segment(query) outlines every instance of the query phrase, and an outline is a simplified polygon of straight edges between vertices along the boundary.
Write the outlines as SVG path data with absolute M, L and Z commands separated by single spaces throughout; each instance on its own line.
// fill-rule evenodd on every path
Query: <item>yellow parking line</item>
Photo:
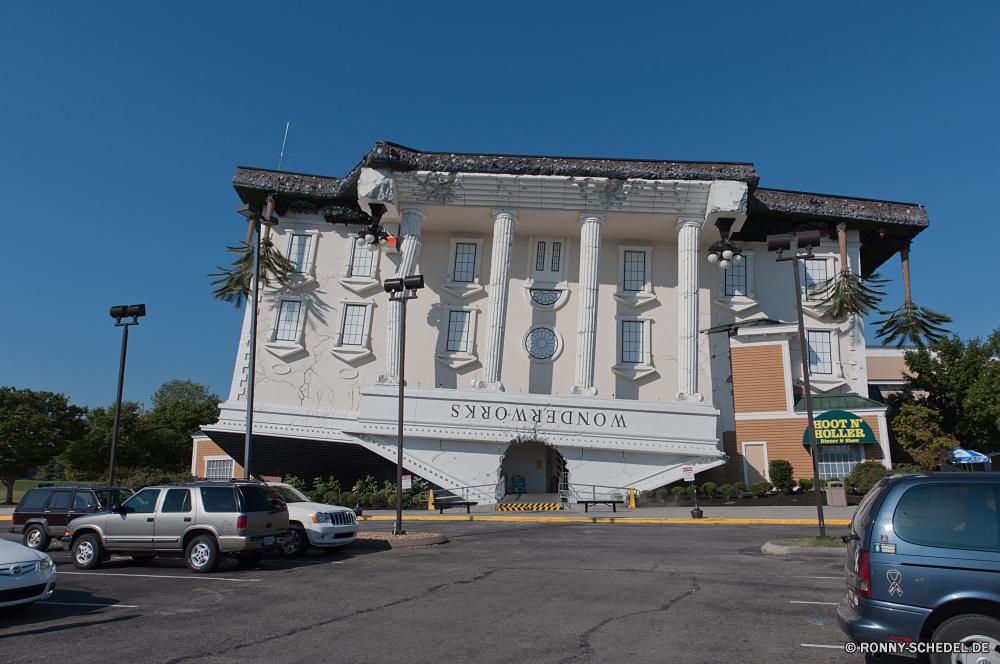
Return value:
M 514 522 L 571 523 L 631 523 L 654 524 L 762 524 L 787 525 L 817 525 L 817 519 L 717 519 L 705 518 L 699 519 L 681 518 L 577 517 L 504 516 L 468 515 L 464 516 L 405 516 L 404 519 L 411 521 L 491 521 Z M 359 516 L 357 520 L 392 521 L 397 517 L 389 515 L 375 515 L 371 516 Z M 826 520 L 825 523 L 832 525 L 849 525 L 851 520 Z

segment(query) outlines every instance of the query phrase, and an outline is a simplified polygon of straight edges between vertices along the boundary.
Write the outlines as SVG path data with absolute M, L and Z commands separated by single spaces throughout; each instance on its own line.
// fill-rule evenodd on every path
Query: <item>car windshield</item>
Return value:
M 276 486 L 275 489 L 279 492 L 285 503 L 307 502 L 311 502 L 310 499 L 293 487 L 287 486 Z

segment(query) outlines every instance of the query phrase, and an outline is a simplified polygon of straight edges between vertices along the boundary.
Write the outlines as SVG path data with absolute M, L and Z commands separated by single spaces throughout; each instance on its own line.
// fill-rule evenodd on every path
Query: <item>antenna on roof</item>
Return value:
M 281 164 L 283 157 L 283 153 L 285 145 L 287 138 L 288 129 L 290 122 L 286 122 L 286 130 L 285 132 L 279 160 L 278 170 L 281 171 Z

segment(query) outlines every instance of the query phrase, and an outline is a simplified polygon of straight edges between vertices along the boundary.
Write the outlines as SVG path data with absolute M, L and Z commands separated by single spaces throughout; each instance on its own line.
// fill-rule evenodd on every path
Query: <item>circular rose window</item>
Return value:
M 525 339 L 525 346 L 528 353 L 532 358 L 539 360 L 546 360 L 552 358 L 558 348 L 558 339 L 556 333 L 552 330 L 546 327 L 538 327 L 531 330 L 527 335 Z

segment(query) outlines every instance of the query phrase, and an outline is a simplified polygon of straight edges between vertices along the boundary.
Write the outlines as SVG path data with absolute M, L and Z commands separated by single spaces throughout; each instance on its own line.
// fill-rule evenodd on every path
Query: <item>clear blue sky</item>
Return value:
M 231 179 L 237 165 L 276 168 L 286 121 L 291 123 L 283 170 L 342 176 L 381 138 L 423 150 L 755 162 L 762 186 L 923 203 L 932 221 L 912 250 L 914 301 L 952 314 L 961 337 L 985 336 L 1000 325 L 995 288 L 998 151 L 998 3 L 731 3 L 536 2 L 377 2 L 1 3 L 0 169 L 7 279 L 0 322 L 0 384 L 64 392 L 78 405 L 104 406 L 114 400 L 121 337 L 107 311 L 111 305 L 144 302 L 149 314 L 131 333 L 125 397 L 145 402 L 162 381 L 193 378 L 227 397 L 243 313 L 211 298 L 208 273 L 231 260 L 225 249 L 245 236 Z M 894 279 L 886 305 L 895 309 L 902 301 L 899 261 L 894 258 L 882 271 Z

